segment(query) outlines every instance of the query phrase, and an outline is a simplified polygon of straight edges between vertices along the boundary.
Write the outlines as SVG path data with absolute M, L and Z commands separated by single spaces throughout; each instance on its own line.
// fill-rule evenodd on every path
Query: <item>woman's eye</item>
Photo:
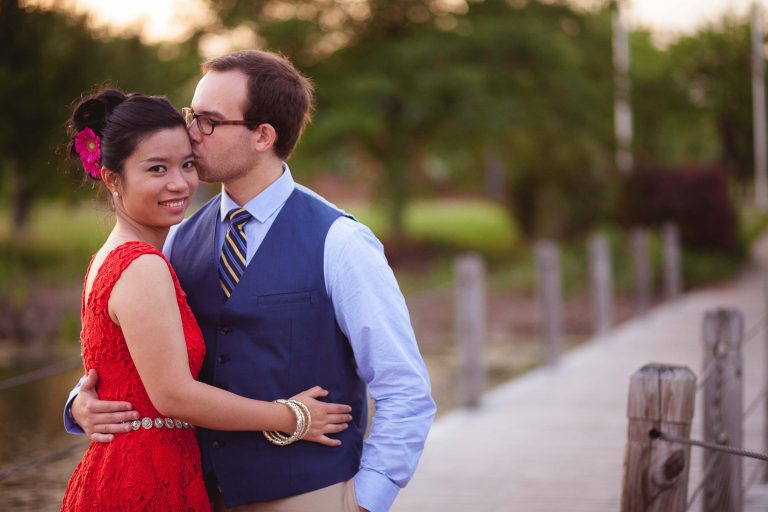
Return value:
M 165 172 L 167 168 L 163 165 L 155 165 L 157 166 L 153 166 L 148 169 L 149 172 L 158 173 Z
M 191 169 L 195 167 L 195 163 L 194 160 L 190 160 L 185 162 L 184 163 L 182 166 L 184 169 Z

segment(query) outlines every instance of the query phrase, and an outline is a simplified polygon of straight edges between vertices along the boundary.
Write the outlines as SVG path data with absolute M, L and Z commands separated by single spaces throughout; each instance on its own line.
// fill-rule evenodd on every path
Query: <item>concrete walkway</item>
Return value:
M 700 376 L 702 356 L 701 325 L 705 311 L 717 307 L 738 308 L 745 316 L 745 331 L 762 321 L 765 310 L 763 279 L 755 270 L 730 283 L 692 293 L 674 302 L 657 307 L 644 316 L 621 325 L 608 334 L 566 354 L 554 368 L 541 368 L 487 393 L 479 410 L 459 410 L 447 414 L 435 423 L 417 473 L 396 502 L 392 512 L 508 512 L 595 512 L 619 510 L 624 446 L 627 426 L 626 407 L 629 378 L 637 369 L 650 362 L 686 365 Z M 765 338 L 762 329 L 744 348 L 746 407 L 764 386 L 766 367 Z M 762 405 L 747 419 L 744 447 L 764 451 L 761 434 L 764 414 Z M 768 510 L 768 486 L 752 484 L 747 495 L 745 512 Z M 689 488 L 694 489 L 700 481 L 701 449 L 694 448 Z M 701 404 L 699 392 L 692 436 L 701 438 Z M 759 461 L 744 459 L 745 476 L 751 474 Z

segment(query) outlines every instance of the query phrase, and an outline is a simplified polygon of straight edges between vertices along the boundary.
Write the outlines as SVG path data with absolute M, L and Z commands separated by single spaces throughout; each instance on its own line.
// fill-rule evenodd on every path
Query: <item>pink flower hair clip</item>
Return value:
M 84 169 L 89 176 L 95 180 L 99 180 L 101 167 L 100 162 L 101 158 L 100 143 L 100 137 L 95 134 L 93 130 L 89 128 L 85 128 L 77 133 L 75 140 L 75 149 L 82 163 Z

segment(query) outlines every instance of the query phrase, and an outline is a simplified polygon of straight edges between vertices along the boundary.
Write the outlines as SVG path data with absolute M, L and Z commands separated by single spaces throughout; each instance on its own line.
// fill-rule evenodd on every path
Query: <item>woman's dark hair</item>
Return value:
M 80 131 L 89 128 L 100 138 L 101 165 L 117 173 L 122 173 L 125 160 L 134 152 L 141 139 L 160 130 L 177 127 L 186 128 L 186 124 L 180 113 L 165 97 L 144 95 L 136 93 L 127 94 L 116 89 L 106 88 L 81 99 L 75 108 L 68 123 L 69 145 L 69 154 L 75 158 L 79 158 L 74 143 L 75 138 Z

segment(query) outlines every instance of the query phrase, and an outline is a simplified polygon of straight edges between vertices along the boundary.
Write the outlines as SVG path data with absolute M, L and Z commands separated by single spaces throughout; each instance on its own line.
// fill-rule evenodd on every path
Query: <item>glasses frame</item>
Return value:
M 181 111 L 188 128 L 195 122 L 200 133 L 204 135 L 211 135 L 214 131 L 217 125 L 255 126 L 263 123 L 255 121 L 239 120 L 218 120 L 212 119 L 207 115 L 195 113 L 191 107 L 183 107 Z M 206 119 L 211 127 L 209 132 L 204 131 L 200 119 L 201 117 Z

